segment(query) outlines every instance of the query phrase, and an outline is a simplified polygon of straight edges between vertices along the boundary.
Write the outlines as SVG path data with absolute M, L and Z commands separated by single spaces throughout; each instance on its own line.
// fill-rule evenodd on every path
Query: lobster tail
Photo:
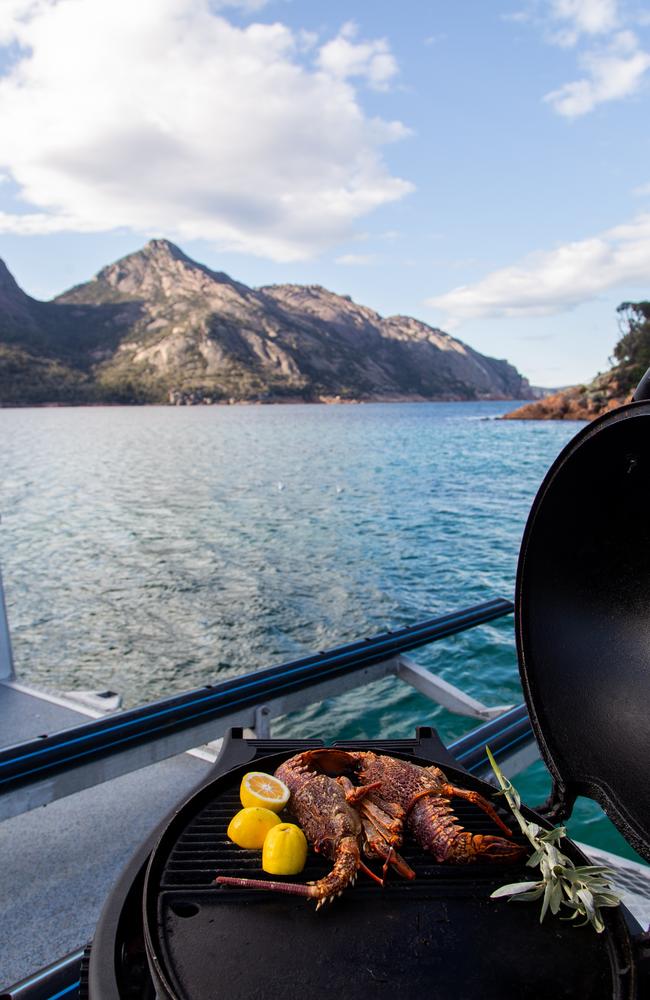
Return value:
M 437 859 L 459 864 L 468 863 L 513 863 L 522 859 L 527 852 L 523 846 L 498 836 L 475 834 L 462 830 L 456 834 L 448 844 L 444 858 Z

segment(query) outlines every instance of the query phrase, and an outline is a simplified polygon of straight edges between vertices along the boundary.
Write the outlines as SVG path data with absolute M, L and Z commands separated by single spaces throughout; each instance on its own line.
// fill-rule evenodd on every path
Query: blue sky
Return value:
M 618 333 L 615 310 L 619 301 L 650 297 L 650 7 L 613 0 L 542 0 L 429 2 L 262 0 L 4 0 L 0 8 L 0 254 L 24 290 L 44 299 L 92 276 L 101 266 L 161 235 L 176 241 L 190 256 L 253 285 L 281 282 L 321 283 L 385 314 L 407 313 L 450 331 L 483 352 L 510 359 L 535 384 L 552 386 L 585 380 L 606 367 Z

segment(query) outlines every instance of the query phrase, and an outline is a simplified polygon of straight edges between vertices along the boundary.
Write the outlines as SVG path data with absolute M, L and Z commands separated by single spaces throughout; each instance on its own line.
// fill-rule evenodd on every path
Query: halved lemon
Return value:
M 281 780 L 274 776 L 261 772 L 249 772 L 243 776 L 240 788 L 240 799 L 243 807 L 252 807 L 256 806 L 265 808 L 275 812 L 280 812 L 288 802 L 290 795 L 290 790 Z
M 271 828 L 281 823 L 279 817 L 273 812 L 265 808 L 253 807 L 248 807 L 239 811 L 233 818 L 228 826 L 227 835 L 229 839 L 242 848 L 251 849 L 261 849 L 267 835 Z

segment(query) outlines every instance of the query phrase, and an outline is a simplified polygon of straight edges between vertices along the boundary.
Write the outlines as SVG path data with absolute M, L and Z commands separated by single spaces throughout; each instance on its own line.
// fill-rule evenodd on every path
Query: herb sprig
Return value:
M 541 878 L 538 882 L 525 881 L 502 886 L 491 894 L 491 899 L 508 896 L 513 900 L 528 901 L 541 899 L 540 924 L 549 910 L 556 915 L 563 906 L 573 911 L 571 915 L 560 919 L 570 920 L 583 919 L 578 926 L 591 923 L 597 932 L 601 934 L 605 927 L 600 911 L 604 907 L 614 907 L 620 903 L 620 899 L 612 890 L 610 881 L 614 874 L 610 868 L 600 865 L 576 866 L 557 846 L 566 835 L 566 828 L 560 826 L 547 831 L 535 823 L 527 821 L 520 812 L 521 798 L 511 782 L 503 775 L 490 750 L 486 747 L 488 758 L 504 795 L 521 830 L 535 850 L 526 863 L 529 868 L 539 866 Z

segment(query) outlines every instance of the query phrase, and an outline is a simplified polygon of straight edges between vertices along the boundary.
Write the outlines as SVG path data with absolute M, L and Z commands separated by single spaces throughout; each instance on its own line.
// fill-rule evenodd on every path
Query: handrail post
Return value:
M 10 635 L 1 572 L 0 573 L 0 681 L 8 681 L 14 679 L 14 669 Z

